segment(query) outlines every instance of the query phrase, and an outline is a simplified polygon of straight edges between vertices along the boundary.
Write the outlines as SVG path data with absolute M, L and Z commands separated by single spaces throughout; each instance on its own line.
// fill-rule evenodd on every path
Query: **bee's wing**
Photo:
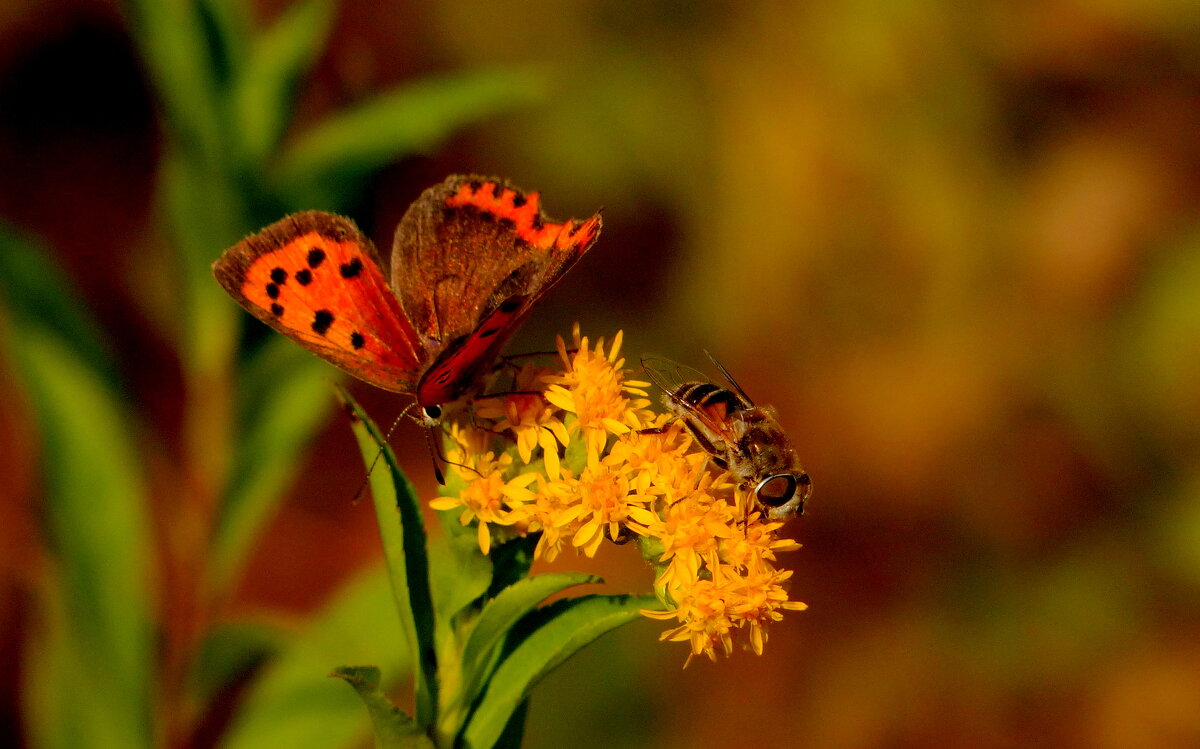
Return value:
M 704 383 L 711 382 L 711 377 L 699 371 L 663 357 L 649 355 L 641 356 L 641 366 L 652 382 L 670 396 L 674 397 L 677 392 L 685 385 L 693 383 Z
M 747 404 L 754 405 L 754 401 L 749 397 L 725 367 L 709 352 L 705 349 L 705 353 L 708 357 L 717 367 L 735 391 Z
M 715 420 L 709 413 L 680 398 L 679 394 L 684 386 L 698 383 L 711 384 L 711 377 L 697 370 L 664 357 L 648 355 L 641 358 L 642 367 L 651 381 L 665 393 L 667 397 L 681 409 L 698 421 L 709 431 L 716 434 L 725 434 L 729 427 Z

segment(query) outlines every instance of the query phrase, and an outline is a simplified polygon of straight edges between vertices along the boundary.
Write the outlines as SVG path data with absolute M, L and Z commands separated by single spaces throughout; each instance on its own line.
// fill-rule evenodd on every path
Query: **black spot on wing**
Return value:
M 280 294 L 280 290 L 279 286 L 275 283 L 269 283 L 266 287 L 266 292 L 268 296 L 272 299 L 278 299 Z
M 270 276 L 272 282 L 281 285 L 286 283 L 288 276 L 287 271 L 281 267 L 276 267 L 271 271 Z
M 341 265 L 339 270 L 343 278 L 349 279 L 359 276 L 363 269 L 363 264 L 360 258 L 354 258 L 349 262 Z
M 482 331 L 479 335 L 480 338 L 487 338 L 492 336 L 499 332 L 499 328 L 489 328 L 489 329 Z
M 271 313 L 276 317 L 282 316 L 284 312 L 284 308 L 279 303 L 273 303 L 270 309 Z
M 310 284 L 312 280 L 312 272 L 306 268 L 296 272 L 295 277 L 296 281 L 302 286 L 306 286 Z
M 526 204 L 527 200 L 525 196 L 521 193 L 517 193 L 513 199 L 513 208 L 519 208 Z
M 320 266 L 326 258 L 326 254 L 324 250 L 318 247 L 313 247 L 307 254 L 307 262 L 310 268 L 314 269 Z
M 355 330 L 350 337 L 351 346 L 355 349 L 361 349 L 365 344 L 365 340 L 362 334 Z
M 503 302 L 499 307 L 499 311 L 506 314 L 516 311 L 520 306 L 520 301 L 514 298 L 515 299 L 509 299 Z
M 311 326 L 313 331 L 320 335 L 324 336 L 334 321 L 334 315 L 328 310 L 323 309 L 316 312 Z

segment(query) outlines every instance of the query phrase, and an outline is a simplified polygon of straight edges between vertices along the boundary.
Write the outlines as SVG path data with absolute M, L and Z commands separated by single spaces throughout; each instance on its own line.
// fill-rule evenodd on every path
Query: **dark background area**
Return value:
M 905 747 L 943 746 L 1182 747 L 1200 744 L 1200 178 L 1200 11 L 1187 3 L 787 3 L 677 2 L 393 3 L 341 2 L 329 42 L 301 87 L 293 130 L 375 90 L 429 74 L 489 66 L 533 66 L 551 77 L 548 96 L 467 127 L 435 149 L 384 168 L 350 211 L 383 250 L 408 201 L 450 172 L 494 173 L 541 192 L 552 217 L 584 216 L 604 207 L 604 235 L 509 345 L 508 351 L 547 350 L 577 319 L 592 337 L 625 332 L 627 354 L 658 353 L 704 368 L 703 348 L 716 353 L 756 400 L 776 406 L 816 486 L 808 514 L 785 529 L 805 546 L 790 557 L 793 597 L 811 605 L 772 628 L 766 653 L 681 668 L 686 648 L 657 642 L 658 622 L 629 625 L 580 655 L 534 692 L 527 745 Z M 104 1 L 27 2 L 0 8 L 0 216 L 51 247 L 113 344 L 146 461 L 156 518 L 166 525 L 176 501 L 171 466 L 181 460 L 185 375 L 169 330 L 177 300 L 162 279 L 170 240 L 156 227 L 154 199 L 164 142 L 158 105 L 121 8 Z M 344 421 L 334 417 L 297 464 L 287 500 L 256 547 L 231 608 L 300 621 L 355 569 L 378 561 L 378 540 L 369 505 L 350 503 L 363 471 Z M 34 622 L 25 607 L 42 571 L 35 429 L 15 378 L 0 368 L 0 514 L 0 661 L 3 665 L 0 722 L 19 735 L 22 646 Z M 599 566 L 613 591 L 649 590 L 651 574 L 633 549 L 607 549 Z M 402 427 L 393 441 L 424 497 L 434 486 L 419 432 Z M 406 401 L 362 386 L 353 389 L 380 421 L 391 421 Z M 287 4 L 258 2 L 253 16 L 264 24 Z M 558 568 L 595 571 L 593 562 L 567 557 Z

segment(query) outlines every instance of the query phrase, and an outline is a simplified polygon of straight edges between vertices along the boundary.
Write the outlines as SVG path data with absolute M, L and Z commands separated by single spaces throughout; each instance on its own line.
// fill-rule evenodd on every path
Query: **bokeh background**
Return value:
M 327 744 L 263 739 L 303 721 L 282 709 L 255 735 L 243 726 L 265 674 L 278 677 L 280 657 L 317 681 L 339 662 L 336 649 L 373 626 L 344 621 L 305 667 L 287 638 L 326 624 L 351 584 L 380 563 L 370 504 L 351 502 L 363 468 L 327 385 L 297 385 L 266 435 L 230 427 L 248 407 L 244 378 L 269 391 L 316 367 L 286 354 L 274 370 L 252 358 L 274 344 L 198 271 L 243 234 L 299 206 L 348 212 L 385 248 L 408 201 L 450 172 L 497 174 L 539 191 L 556 219 L 605 209 L 604 236 L 509 345 L 509 351 L 544 350 L 577 319 L 593 337 L 624 329 L 630 358 L 649 351 L 705 368 L 704 348 L 719 356 L 756 400 L 776 405 L 816 484 L 808 514 L 785 529 L 800 541 L 791 593 L 811 606 L 772 628 L 766 653 L 682 668 L 684 647 L 657 643 L 660 622 L 638 622 L 607 636 L 542 683 L 531 702 L 527 746 L 1200 747 L 1200 7 L 1181 0 L 924 1 L 807 3 L 584 0 L 296 3 L 7 1 L 0 8 L 0 214 L 11 242 L 60 267 L 96 340 L 116 415 L 90 441 L 127 440 L 128 491 L 87 493 L 95 476 L 54 440 L 56 419 L 93 418 L 98 396 L 86 387 L 40 388 L 21 327 L 58 319 L 63 294 L 22 294 L 47 278 L 42 265 L 4 261 L 8 345 L 0 372 L 0 575 L 0 744 L 54 747 L 63 694 L 48 685 L 46 657 L 72 622 L 73 568 L 146 577 L 154 675 L 146 717 L 158 742 L 175 746 L 325 746 L 366 745 L 365 733 Z M 229 497 L 220 480 L 260 460 L 274 460 L 234 566 L 213 573 L 207 537 Z M 261 56 L 228 40 L 260 38 L 283 21 L 317 38 L 292 86 L 236 86 L 238 64 L 258 60 L 264 82 L 294 57 L 282 32 Z M 113 523 L 106 496 L 148 519 L 144 554 L 99 540 L 86 564 L 63 557 L 73 533 L 97 533 Z M 598 564 L 569 558 L 561 567 L 605 573 L 610 591 L 647 591 L 651 574 L 632 549 L 609 549 Z M 410 95 L 401 110 L 313 139 L 321 123 L 399 88 Z M 434 492 L 421 435 L 402 427 L 393 441 L 422 494 Z M 227 667 L 206 691 L 182 676 L 198 652 Z M 383 422 L 405 402 L 363 386 L 353 390 Z

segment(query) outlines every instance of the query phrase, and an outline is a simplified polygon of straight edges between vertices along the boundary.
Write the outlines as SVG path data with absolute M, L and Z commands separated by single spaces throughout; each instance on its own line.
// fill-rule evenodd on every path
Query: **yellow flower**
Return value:
M 577 324 L 573 330 L 574 351 L 569 353 L 561 336 L 557 341 L 558 352 L 564 367 L 562 375 L 545 375 L 542 380 L 548 384 L 546 399 L 559 408 L 576 416 L 573 427 L 581 429 L 586 440 L 589 458 L 597 458 L 605 446 L 608 435 L 618 435 L 642 428 L 643 424 L 654 417 L 647 409 L 649 402 L 645 389 L 649 383 L 625 379 L 624 360 L 619 355 L 623 334 L 619 331 L 606 355 L 602 338 L 590 350 L 588 338 L 580 336 Z
M 530 498 L 528 490 L 524 488 L 538 477 L 536 473 L 525 473 L 505 481 L 502 476 L 512 463 L 512 455 L 503 454 L 497 459 L 493 453 L 489 452 L 465 463 L 460 471 L 465 479 L 472 472 L 479 474 L 470 480 L 458 496 L 441 497 L 430 502 L 432 508 L 438 510 L 448 510 L 463 507 L 459 520 L 462 525 L 467 525 L 474 519 L 478 519 L 478 539 L 481 550 L 486 555 L 490 549 L 491 538 L 488 524 L 511 525 L 514 517 L 509 508 L 509 502 L 520 503 Z
M 479 401 L 475 412 L 478 417 L 496 420 L 494 429 L 499 432 L 510 430 L 515 437 L 518 454 L 524 464 L 531 463 L 534 448 L 541 447 L 547 473 L 552 479 L 558 479 L 560 467 L 558 444 L 565 446 L 570 443 L 567 429 L 558 416 L 559 410 L 553 406 L 540 394 L 528 392 L 518 392 Z
M 653 486 L 669 486 L 677 484 L 690 484 L 694 487 L 699 468 L 706 462 L 705 456 L 695 453 L 687 454 L 692 445 L 692 439 L 680 423 L 662 426 L 669 417 L 664 415 L 648 423 L 645 431 L 630 431 L 619 436 L 601 462 L 615 470 L 624 467 L 633 472 L 636 491 L 647 492 Z M 662 431 L 647 431 L 651 429 L 661 429 Z
M 591 345 L 575 325 L 571 349 L 558 337 L 556 366 L 527 365 L 514 370 L 510 392 L 479 399 L 473 405 L 469 427 L 457 422 L 450 425 L 450 475 L 463 483 L 457 497 L 441 497 L 430 504 L 440 511 L 461 508 L 460 523 L 478 523 L 478 542 L 485 555 L 490 551 L 492 530 L 499 525 L 508 534 L 539 534 L 534 559 L 554 560 L 568 546 L 589 558 L 598 552 L 605 537 L 616 538 L 631 532 L 656 571 L 655 588 L 667 610 L 641 612 L 648 617 L 676 622 L 660 639 L 689 642 L 687 663 L 700 654 L 714 660 L 718 651 L 729 655 L 738 636 L 757 654 L 763 651 L 770 623 L 780 620 L 785 610 L 804 610 L 804 603 L 789 600 L 784 587 L 792 572 L 776 568 L 778 553 L 800 548 L 796 541 L 776 535 L 782 523 L 764 521 L 751 495 L 726 471 L 714 470 L 710 456 L 699 448 L 687 427 L 673 415 L 651 411 L 644 382 L 626 379 L 620 331 L 608 347 L 602 339 Z M 537 466 L 540 449 L 540 469 L 516 474 L 523 466 Z
M 779 609 L 802 610 L 808 608 L 805 603 L 788 601 L 788 595 L 780 584 L 792 576 L 791 570 L 772 570 L 764 566 L 762 570 L 752 571 L 738 579 L 736 584 L 737 600 L 727 608 L 731 619 L 750 629 L 750 644 L 756 654 L 761 655 L 767 637 L 766 624 L 783 619 Z
M 685 669 L 694 656 L 702 654 L 715 661 L 717 645 L 728 656 L 732 651 L 732 630 L 734 625 L 726 611 L 728 592 L 713 580 L 699 580 L 677 600 L 677 608 L 672 611 L 641 610 L 646 617 L 664 620 L 674 618 L 681 622 L 679 626 L 660 635 L 660 639 L 666 641 L 689 641 L 692 651 L 685 662 Z
M 563 508 L 553 522 L 557 528 L 573 528 L 571 543 L 589 557 L 594 556 L 604 538 L 606 529 L 610 538 L 617 538 L 630 519 L 646 522 L 654 519 L 655 515 L 643 506 L 651 497 L 633 493 L 627 476 L 608 472 L 599 464 L 587 466 L 579 478 L 567 478 L 546 488 L 556 497 Z
M 719 540 L 735 535 L 731 526 L 733 522 L 733 508 L 701 491 L 665 507 L 656 521 L 642 526 L 630 526 L 638 533 L 660 540 L 663 549 L 659 562 L 671 562 L 665 571 L 655 583 L 671 590 L 693 582 L 699 577 L 699 570 L 703 557 L 717 550 Z
M 524 528 L 527 532 L 540 532 L 541 536 L 535 549 L 534 558 L 553 562 L 564 547 L 565 548 L 578 525 L 577 520 L 583 508 L 578 502 L 572 479 L 569 474 L 565 474 L 557 481 L 549 481 L 539 475 L 534 499 L 521 509 L 525 517 Z

